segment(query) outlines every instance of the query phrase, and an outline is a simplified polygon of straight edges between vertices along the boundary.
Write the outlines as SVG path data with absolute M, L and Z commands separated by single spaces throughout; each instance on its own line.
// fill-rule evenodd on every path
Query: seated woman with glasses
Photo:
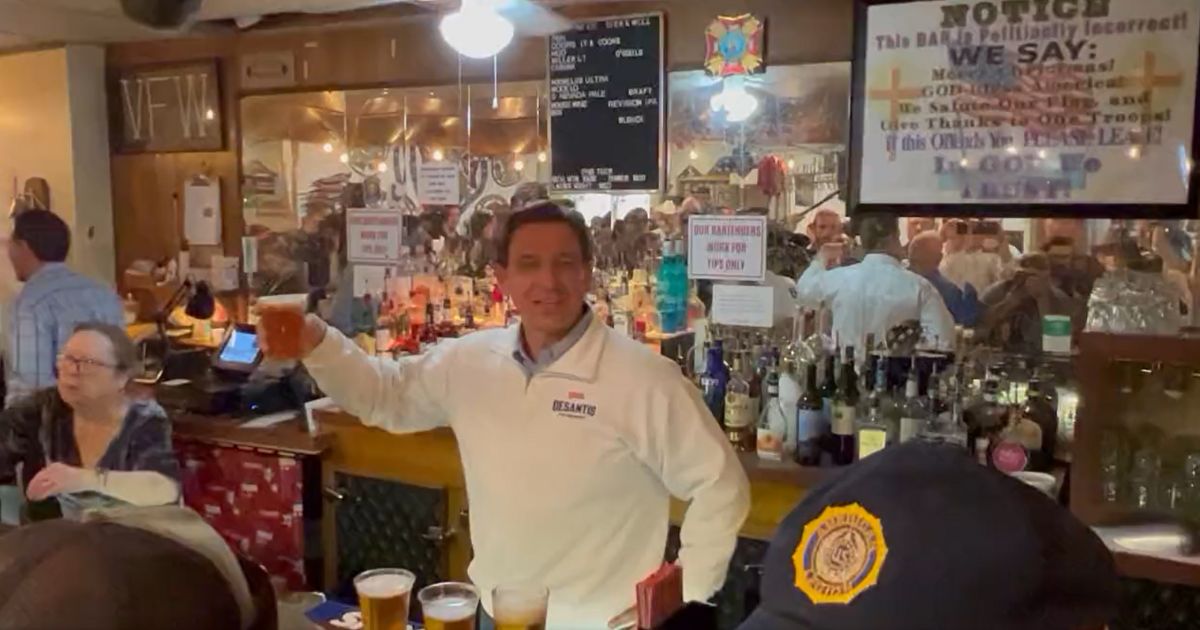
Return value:
M 77 327 L 57 358 L 57 386 L 37 392 L 0 413 L 0 472 L 10 473 L 22 462 L 26 496 L 34 503 L 57 497 L 65 513 L 78 509 L 80 498 L 119 502 L 142 506 L 170 504 L 179 500 L 180 466 L 172 450 L 169 418 L 156 402 L 132 399 L 126 390 L 137 365 L 137 349 L 123 330 L 110 324 L 88 323 Z M 30 512 L 44 515 L 41 509 Z

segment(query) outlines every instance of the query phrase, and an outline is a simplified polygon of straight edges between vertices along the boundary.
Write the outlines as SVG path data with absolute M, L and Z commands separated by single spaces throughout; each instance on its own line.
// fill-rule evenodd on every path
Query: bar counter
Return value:
M 455 438 L 449 428 L 401 436 L 364 426 L 354 417 L 339 410 L 316 410 L 317 434 L 310 435 L 300 417 L 265 428 L 242 428 L 243 419 L 182 414 L 174 415 L 174 437 L 182 453 L 191 447 L 241 454 L 241 458 L 259 456 L 262 463 L 285 457 L 302 462 L 305 521 L 310 523 L 300 548 L 320 549 L 320 558 L 311 551 L 304 554 L 308 571 L 302 581 L 310 587 L 338 585 L 346 572 L 346 555 L 356 556 L 359 551 L 346 551 L 339 557 L 339 505 L 353 511 L 372 498 L 354 496 L 362 490 L 349 480 L 366 480 L 375 486 L 400 485 L 442 493 L 440 525 L 435 532 L 416 532 L 416 537 L 439 547 L 447 579 L 466 579 L 466 569 L 471 557 L 468 510 L 464 477 Z M 829 470 L 804 468 L 791 463 L 766 462 L 749 453 L 739 456 L 751 482 L 752 506 L 740 536 L 752 540 L 769 541 L 778 523 Z M 185 483 L 185 500 L 199 512 L 212 511 L 210 497 L 188 497 Z M 675 501 L 671 510 L 672 523 L 681 523 L 687 504 Z M 251 523 L 231 527 L 232 535 L 261 528 L 261 524 Z

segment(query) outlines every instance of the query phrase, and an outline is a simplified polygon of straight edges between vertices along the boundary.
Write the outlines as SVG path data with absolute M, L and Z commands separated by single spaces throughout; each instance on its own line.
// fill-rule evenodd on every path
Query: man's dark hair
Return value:
M 1062 236 L 1057 236 L 1048 240 L 1042 247 L 1042 251 L 1046 252 L 1055 247 L 1060 247 L 1065 246 L 1074 248 L 1074 240 L 1068 237 Z
M 870 215 L 855 215 L 852 220 L 852 230 L 859 238 L 864 249 L 869 252 L 877 252 L 885 248 L 885 244 L 889 238 L 899 237 L 900 231 L 898 218 L 891 215 L 883 215 L 874 214 Z
M 578 239 L 584 262 L 591 263 L 593 259 L 593 250 L 588 227 L 584 218 L 579 212 L 566 209 L 554 202 L 544 201 L 530 206 L 510 216 L 505 223 L 501 236 L 497 262 L 502 266 L 507 266 L 509 261 L 509 252 L 515 233 L 524 226 L 541 223 L 561 223 L 567 225 Z
M 66 223 L 52 212 L 44 210 L 28 210 L 17 215 L 14 219 L 14 225 L 11 237 L 13 241 L 22 241 L 27 245 L 38 260 L 44 263 L 58 263 L 66 261 L 70 247 L 70 232 Z

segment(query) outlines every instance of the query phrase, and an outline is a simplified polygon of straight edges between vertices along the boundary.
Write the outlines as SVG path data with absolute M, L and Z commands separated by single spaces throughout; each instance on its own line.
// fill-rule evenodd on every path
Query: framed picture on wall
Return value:
M 1197 217 L 1200 204 L 1200 131 L 1196 101 L 1200 72 L 1200 0 L 1086 0 L 1055 2 L 1006 2 L 1002 0 L 856 0 L 850 148 L 847 200 L 851 212 L 884 212 L 907 216 L 934 216 L 1172 218 Z

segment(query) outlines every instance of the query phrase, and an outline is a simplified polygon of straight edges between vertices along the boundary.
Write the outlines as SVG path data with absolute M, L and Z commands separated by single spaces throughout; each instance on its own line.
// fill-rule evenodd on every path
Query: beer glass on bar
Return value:
M 418 594 L 418 599 L 422 607 L 424 622 L 426 630 L 474 630 L 476 614 L 479 602 L 478 592 L 471 584 L 449 582 L 432 585 L 424 588 Z
M 412 588 L 415 582 L 415 574 L 403 569 L 377 569 L 361 573 L 354 580 L 354 585 L 358 595 L 364 630 L 407 630 L 409 606 Z
M 502 585 L 492 590 L 492 612 L 496 630 L 545 630 L 548 602 L 548 590 L 544 587 L 528 585 Z
M 301 339 L 305 322 L 305 314 L 308 296 L 304 294 L 282 295 L 260 297 L 257 302 L 257 310 L 259 318 L 258 330 L 266 356 L 275 359 L 299 359 L 301 354 Z

